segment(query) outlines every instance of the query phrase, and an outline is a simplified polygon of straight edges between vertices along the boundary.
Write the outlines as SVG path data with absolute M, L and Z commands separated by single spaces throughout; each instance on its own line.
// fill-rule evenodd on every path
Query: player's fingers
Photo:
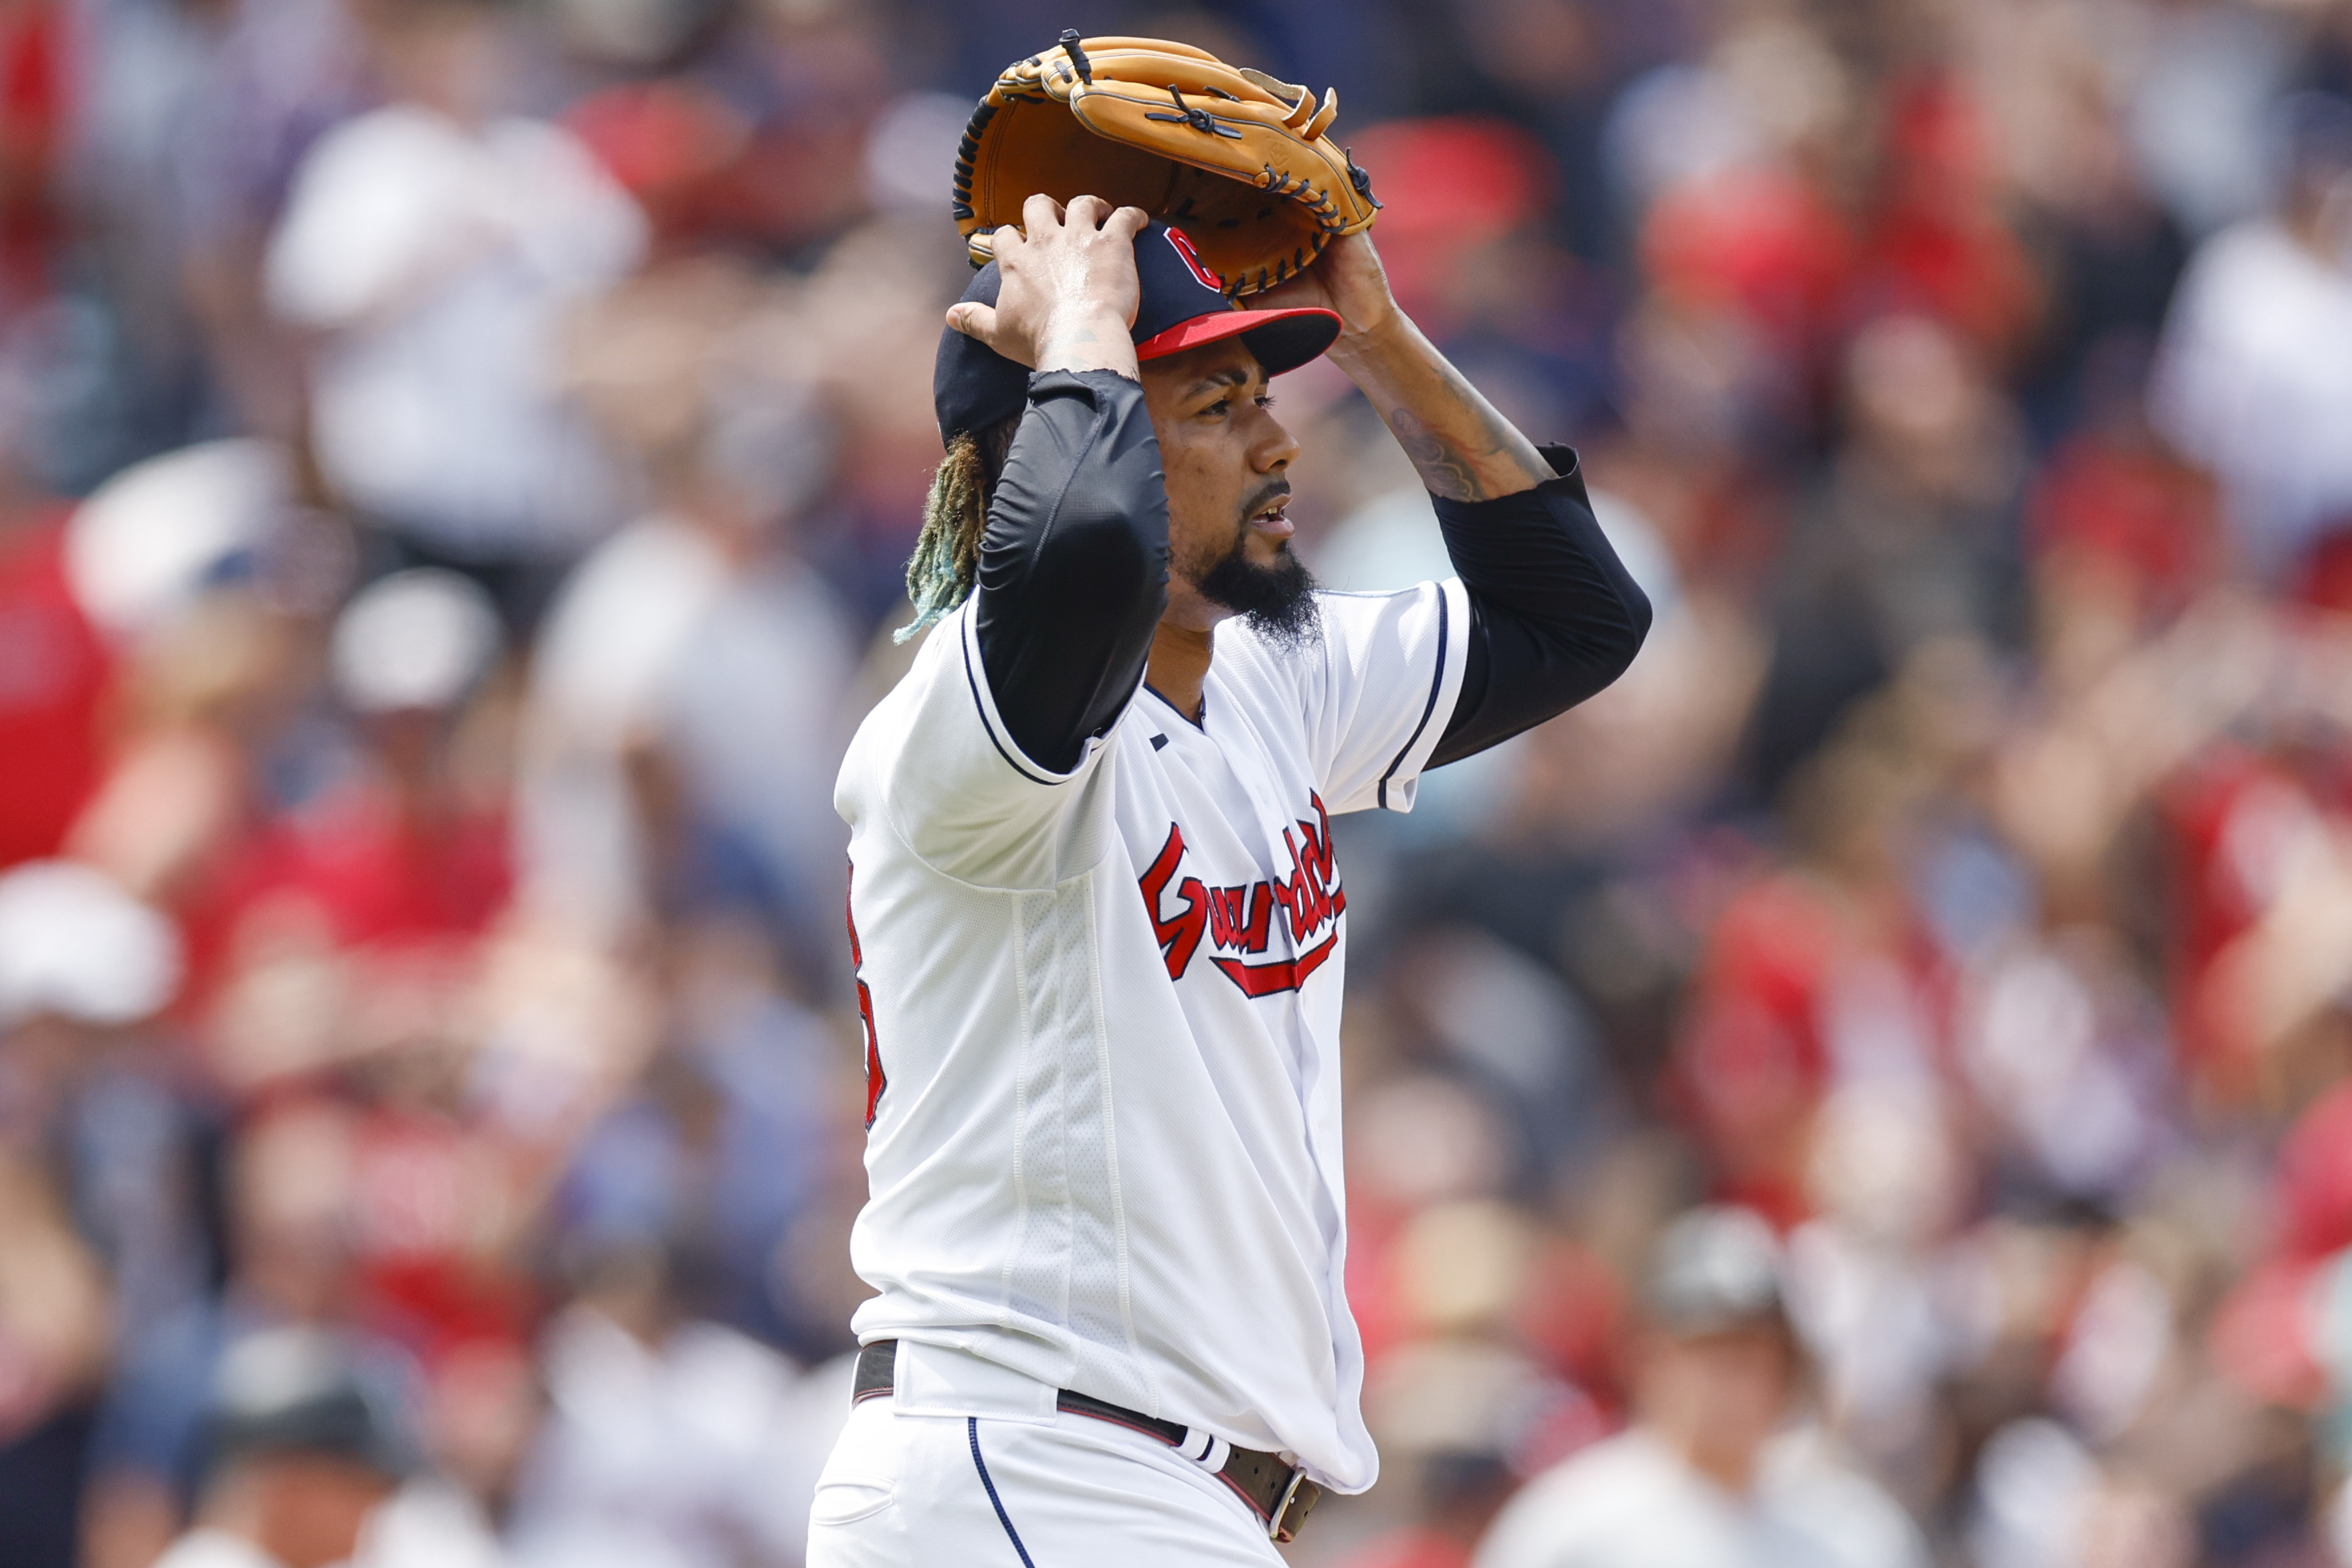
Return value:
M 992 348 L 995 346 L 997 335 L 997 316 L 993 308 L 977 302 L 962 301 L 950 307 L 946 314 L 948 325 Z
M 1067 221 L 1074 227 L 1083 225 L 1089 228 L 1100 228 L 1112 210 L 1110 204 L 1103 198 L 1091 195 L 1082 195 L 1073 198 L 1066 206 Z
M 1024 229 L 1032 235 L 1043 229 L 1060 226 L 1064 220 L 1064 210 L 1061 205 L 1048 195 L 1041 192 L 1030 195 L 1024 204 Z
M 1116 208 L 1103 223 L 1104 231 L 1131 242 L 1150 222 L 1149 214 L 1139 207 L 1129 205 Z

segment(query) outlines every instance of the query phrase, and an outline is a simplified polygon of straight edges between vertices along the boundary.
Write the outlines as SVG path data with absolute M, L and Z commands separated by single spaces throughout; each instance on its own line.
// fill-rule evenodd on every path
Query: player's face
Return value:
M 1236 338 L 1150 362 L 1140 366 L 1149 411 L 1160 443 L 1169 500 L 1171 595 L 1168 619 L 1200 629 L 1234 614 L 1246 614 L 1271 631 L 1297 635 L 1312 620 L 1311 580 L 1290 550 L 1287 468 L 1299 445 L 1273 415 L 1265 374 L 1246 347 Z

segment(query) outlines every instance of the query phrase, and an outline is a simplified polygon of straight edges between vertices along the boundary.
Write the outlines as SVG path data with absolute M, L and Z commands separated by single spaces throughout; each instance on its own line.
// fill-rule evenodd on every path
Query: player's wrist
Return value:
M 1342 331 L 1326 354 L 1344 371 L 1352 363 L 1374 363 L 1412 347 L 1418 335 L 1416 327 L 1391 299 L 1375 310 L 1353 317 L 1342 312 Z
M 1139 368 L 1126 318 L 1107 304 L 1082 301 L 1051 313 L 1037 337 L 1038 351 L 1034 368 L 1039 371 L 1110 369 L 1133 379 L 1139 379 Z

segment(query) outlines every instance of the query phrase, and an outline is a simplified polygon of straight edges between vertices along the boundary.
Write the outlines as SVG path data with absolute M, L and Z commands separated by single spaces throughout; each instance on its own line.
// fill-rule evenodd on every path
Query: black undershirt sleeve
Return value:
M 980 556 L 974 614 L 982 660 L 1000 718 L 1023 753 L 1049 771 L 1066 773 L 1081 760 L 1087 740 L 1107 731 L 1136 692 L 1167 595 L 1167 506 L 1160 455 L 1139 384 L 1112 371 L 1041 373 L 1031 376 L 1029 400 L 992 498 Z
M 1527 491 L 1478 503 L 1436 498 L 1433 502 L 1448 553 L 1472 606 L 1465 677 L 1456 706 L 1427 766 L 1462 760 L 1544 721 L 1604 689 L 1629 667 L 1651 626 L 1652 605 L 1622 565 L 1594 518 L 1573 451 L 1552 446 L 1541 450 L 1558 476 Z

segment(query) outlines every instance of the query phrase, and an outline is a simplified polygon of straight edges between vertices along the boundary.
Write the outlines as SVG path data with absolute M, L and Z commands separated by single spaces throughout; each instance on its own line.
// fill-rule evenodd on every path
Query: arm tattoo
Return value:
M 1497 469 L 1517 469 L 1520 479 L 1549 478 L 1550 468 L 1526 437 L 1507 420 L 1451 365 L 1444 366 L 1446 388 L 1469 419 L 1458 423 L 1475 426 L 1475 437 L 1465 442 L 1462 431 L 1439 431 L 1406 406 L 1393 407 L 1389 416 L 1390 427 L 1432 494 L 1449 500 L 1481 501 L 1496 494 Z
M 1090 328 L 1079 328 L 1059 332 L 1041 345 L 1040 357 L 1045 358 L 1083 348 L 1096 347 L 1103 339 Z
M 1432 494 L 1446 499 L 1470 500 L 1485 499 L 1483 489 L 1464 452 L 1424 425 L 1411 410 L 1400 407 L 1392 411 L 1391 424 L 1397 439 Z

